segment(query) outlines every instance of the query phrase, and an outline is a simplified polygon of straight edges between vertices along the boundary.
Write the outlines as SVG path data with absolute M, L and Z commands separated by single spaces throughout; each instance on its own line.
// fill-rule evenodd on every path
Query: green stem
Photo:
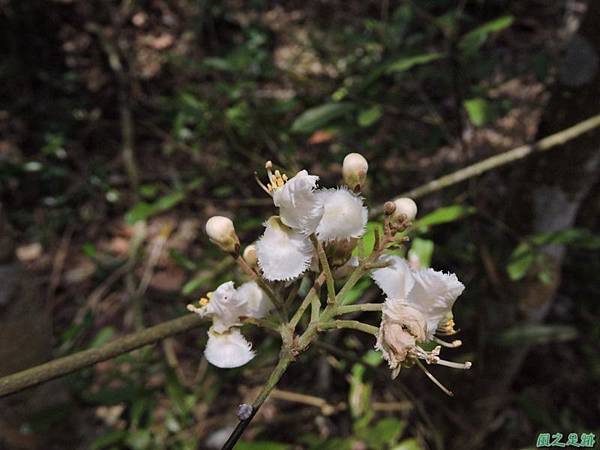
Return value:
M 313 299 L 318 300 L 320 291 L 322 285 L 325 281 L 325 276 L 322 272 L 315 281 L 313 286 L 305 297 L 297 311 L 294 314 L 290 322 L 290 326 L 294 329 L 297 325 L 308 306 L 312 303 Z
M 377 336 L 380 330 L 377 327 L 360 322 L 352 320 L 334 320 L 327 322 L 319 322 L 318 327 L 320 330 L 325 329 L 352 329 L 360 331 Z
M 229 450 L 233 449 L 235 445 L 259 409 L 268 397 L 283 375 L 294 358 L 293 354 L 288 349 L 282 349 L 278 363 L 271 373 L 267 381 L 252 405 L 252 411 L 249 418 L 240 421 L 221 450 Z
M 322 271 L 325 275 L 328 295 L 328 303 L 331 304 L 335 303 L 336 299 L 334 281 L 327 258 L 322 243 L 318 241 L 317 237 L 311 233 L 310 238 L 314 246 L 317 250 L 318 255 L 320 262 Z
M 364 303 L 362 304 L 346 305 L 340 306 L 336 308 L 336 315 L 338 315 L 356 312 L 373 311 L 381 311 L 383 307 L 383 303 Z

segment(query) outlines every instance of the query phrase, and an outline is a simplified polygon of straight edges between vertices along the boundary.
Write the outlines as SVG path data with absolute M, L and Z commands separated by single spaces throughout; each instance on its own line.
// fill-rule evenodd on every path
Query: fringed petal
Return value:
M 445 273 L 431 269 L 423 269 L 412 273 L 415 280 L 415 285 L 409 295 L 408 302 L 413 305 L 425 315 L 428 325 L 427 327 L 429 339 L 433 336 L 441 320 L 449 314 L 456 299 L 463 291 L 465 287 L 453 273 Z
M 372 278 L 389 299 L 406 300 L 415 283 L 412 272 L 409 267 L 405 259 L 395 255 L 388 255 L 380 257 L 378 262 L 391 262 L 390 266 L 374 270 L 371 275 Z
M 367 208 L 363 204 L 363 199 L 353 194 L 345 187 L 334 189 L 320 189 L 316 194 L 324 209 L 322 218 L 316 230 L 316 234 L 320 241 L 326 242 L 328 241 L 355 238 L 359 238 L 364 234 L 368 216 Z
M 211 328 L 208 333 L 209 338 L 207 344 L 204 354 L 207 360 L 212 364 L 220 368 L 232 368 L 239 367 L 244 365 L 254 358 L 255 354 L 251 347 L 251 344 L 244 338 L 239 329 L 234 328 L 224 333 L 220 333 L 216 332 Z
M 312 245 L 306 236 L 282 224 L 278 218 L 274 216 L 269 219 L 265 224 L 266 227 L 265 232 L 256 244 L 258 260 L 258 264 L 262 271 L 265 278 L 271 281 L 288 281 L 296 278 L 306 271 L 310 264 L 313 253 Z

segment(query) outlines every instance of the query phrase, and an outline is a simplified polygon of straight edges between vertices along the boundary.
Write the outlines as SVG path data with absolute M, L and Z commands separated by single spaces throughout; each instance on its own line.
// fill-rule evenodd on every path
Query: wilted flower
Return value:
M 372 277 L 387 296 L 383 309 L 383 316 L 376 347 L 380 350 L 396 376 L 404 360 L 425 359 L 429 364 L 438 364 L 456 368 L 470 368 L 470 363 L 459 364 L 439 359 L 440 346 L 428 353 L 417 344 L 430 340 L 447 347 L 457 347 L 461 341 L 448 343 L 436 337 L 435 333 L 454 334 L 450 321 L 451 309 L 456 299 L 464 291 L 464 286 L 454 274 L 447 274 L 431 269 L 412 271 L 404 259 L 397 256 L 384 256 L 381 260 L 392 262 L 389 267 L 378 269 L 373 272 Z
M 282 223 L 279 217 L 273 215 L 265 224 L 266 229 L 263 235 L 256 243 L 256 248 L 258 260 L 258 264 L 262 271 L 265 278 L 272 281 L 287 280 L 292 280 L 305 272 L 310 265 L 313 253 L 313 248 L 308 238 L 300 232 L 289 227 Z
M 207 222 L 205 228 L 207 234 L 210 240 L 217 245 L 223 250 L 229 253 L 234 253 L 239 251 L 240 242 L 235 230 L 233 223 L 229 218 L 222 216 L 212 216 Z
M 362 198 L 352 193 L 345 187 L 334 189 L 322 189 L 317 192 L 317 196 L 324 208 L 323 216 L 315 232 L 319 240 L 325 242 L 333 240 L 340 240 L 360 237 L 364 234 L 368 216 L 367 208 L 363 204 Z
M 212 364 L 220 368 L 233 368 L 242 366 L 249 362 L 255 355 L 250 343 L 245 339 L 238 328 L 233 328 L 222 333 L 216 332 L 212 326 L 208 333 L 208 340 L 204 354 L 207 360 Z
M 354 192 L 358 192 L 365 183 L 368 169 L 368 162 L 360 153 L 349 153 L 344 159 L 342 168 L 343 178 L 346 185 Z

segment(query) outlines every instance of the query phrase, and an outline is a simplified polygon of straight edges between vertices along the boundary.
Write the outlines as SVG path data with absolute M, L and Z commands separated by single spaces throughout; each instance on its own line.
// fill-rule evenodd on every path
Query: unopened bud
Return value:
M 223 250 L 229 253 L 237 253 L 239 250 L 240 243 L 232 221 L 228 218 L 223 216 L 212 216 L 207 222 L 205 228 L 207 234 L 212 243 L 217 245 Z
M 359 192 L 362 186 L 364 186 L 368 169 L 368 162 L 360 153 L 350 153 L 344 158 L 342 171 L 345 184 L 354 192 Z
M 251 244 L 246 247 L 243 252 L 243 258 L 250 267 L 256 267 L 258 261 L 257 256 L 256 249 L 255 245 Z
M 384 203 L 383 210 L 385 215 L 391 215 L 395 212 L 396 208 L 396 206 L 394 202 L 390 201 Z
M 417 214 L 417 206 L 415 202 L 411 199 L 405 197 L 394 200 L 395 209 L 392 215 L 392 219 L 399 221 L 410 221 L 414 220 Z

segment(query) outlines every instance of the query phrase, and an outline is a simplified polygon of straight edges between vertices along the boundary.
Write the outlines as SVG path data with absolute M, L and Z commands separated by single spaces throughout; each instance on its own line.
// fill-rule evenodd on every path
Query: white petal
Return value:
M 449 273 L 448 274 L 430 269 L 423 269 L 413 273 L 415 281 L 415 285 L 409 295 L 408 302 L 416 307 L 425 315 L 428 324 L 427 328 L 429 337 L 433 336 L 440 322 L 446 314 L 450 313 L 453 305 L 458 296 L 463 292 L 464 286 L 458 279 L 455 274 Z
M 353 194 L 346 187 L 335 189 L 322 189 L 317 192 L 318 199 L 323 204 L 324 210 L 321 220 L 316 230 L 317 237 L 322 241 L 327 241 L 339 239 L 359 238 L 364 234 L 368 216 L 367 208 L 363 204 L 362 198 Z
M 238 329 L 234 328 L 227 332 L 222 334 L 214 332 L 211 327 L 208 333 L 209 338 L 207 344 L 204 354 L 207 360 L 212 364 L 221 368 L 231 368 L 243 366 L 252 359 L 255 355 L 251 348 L 251 344 L 246 340 Z
M 254 281 L 250 281 L 241 285 L 236 291 L 236 296 L 244 299 L 245 305 L 245 316 L 259 319 L 265 317 L 274 306 L 265 293 Z
M 272 281 L 285 280 L 290 280 L 295 278 L 302 274 L 309 266 L 311 261 L 313 250 L 311 243 L 305 235 L 282 224 L 277 217 L 271 217 L 265 224 L 266 228 L 265 232 L 256 244 L 259 267 L 262 269 L 265 278 Z
M 212 294 L 206 307 L 205 315 L 213 318 L 213 324 L 215 331 L 221 333 L 234 326 L 239 324 L 239 317 L 244 315 L 244 299 L 235 296 L 234 282 L 230 281 L 220 285 Z
M 273 198 L 275 206 L 279 207 L 279 214 L 282 222 L 289 227 L 299 230 L 307 234 L 313 233 L 320 220 L 323 213 L 323 208 L 314 191 L 318 180 L 318 176 L 309 175 L 307 171 L 303 170 L 286 182 L 284 186 L 274 191 Z
M 409 267 L 405 259 L 395 255 L 386 255 L 379 258 L 378 262 L 392 261 L 391 265 L 385 268 L 377 269 L 372 272 L 371 276 L 376 283 L 386 295 L 389 299 L 406 300 L 415 283 L 412 272 Z

